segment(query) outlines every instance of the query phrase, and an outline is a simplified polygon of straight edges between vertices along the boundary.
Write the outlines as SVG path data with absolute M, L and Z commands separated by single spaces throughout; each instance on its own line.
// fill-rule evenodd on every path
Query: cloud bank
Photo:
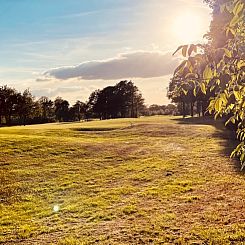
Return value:
M 57 79 L 64 80 L 72 78 L 79 78 L 85 80 L 110 80 L 117 79 L 140 78 L 146 78 L 159 77 L 171 74 L 175 68 L 178 64 L 178 59 L 172 57 L 171 53 L 136 51 L 138 52 L 127 53 L 121 54 L 114 58 L 106 60 L 90 61 L 84 62 L 78 65 L 72 66 L 61 67 L 48 70 L 44 74 L 45 77 L 52 77 Z

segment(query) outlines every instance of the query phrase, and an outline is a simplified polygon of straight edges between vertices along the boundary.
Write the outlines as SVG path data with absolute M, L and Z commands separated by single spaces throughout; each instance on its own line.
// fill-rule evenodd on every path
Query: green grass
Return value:
M 137 119 L 131 119 L 38 125 L 6 128 L 0 128 L 0 159 L 1 163 L 0 178 L 1 185 L 0 224 L 0 244 L 58 244 L 62 245 L 91 244 L 245 244 L 245 222 L 244 209 L 245 191 L 244 187 L 245 181 L 244 175 L 237 170 L 235 161 L 229 159 L 229 152 L 233 147 L 229 140 L 229 133 L 222 130 L 219 124 L 213 126 L 210 121 L 190 120 L 182 120 L 172 117 L 149 117 Z M 59 210 L 54 210 L 55 205 Z

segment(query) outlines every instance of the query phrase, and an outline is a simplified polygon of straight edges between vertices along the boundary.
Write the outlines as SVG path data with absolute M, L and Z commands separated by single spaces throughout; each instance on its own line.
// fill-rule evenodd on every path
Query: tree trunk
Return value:
M 11 124 L 11 114 L 10 114 L 6 116 L 5 115 L 6 123 L 9 127 Z
M 194 116 L 194 112 L 193 107 L 194 109 L 194 104 L 195 103 L 191 102 L 191 116 L 193 117 Z
M 206 108 L 205 103 L 206 102 L 202 101 L 202 107 L 201 105 L 202 113 L 203 118 L 205 115 Z
M 201 117 L 201 105 L 200 101 L 197 101 L 197 112 L 199 117 Z
M 185 102 L 182 102 L 182 110 L 183 118 L 187 117 L 186 116 L 186 107 L 185 109 L 186 105 L 185 107 Z

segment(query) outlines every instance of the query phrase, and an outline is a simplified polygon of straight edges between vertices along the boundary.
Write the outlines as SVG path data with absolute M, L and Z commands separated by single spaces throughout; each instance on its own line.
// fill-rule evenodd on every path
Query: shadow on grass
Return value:
M 98 128 L 92 127 L 90 128 L 77 128 L 73 129 L 76 131 L 85 132 L 103 132 L 116 130 L 119 128 Z
M 226 156 L 230 156 L 232 152 L 236 147 L 239 143 L 239 142 L 236 138 L 236 134 L 235 130 L 229 129 L 225 126 L 225 120 L 221 119 L 217 120 L 215 120 L 211 117 L 189 117 L 187 118 L 181 118 L 171 119 L 175 121 L 176 121 L 180 124 L 193 125 L 209 125 L 213 126 L 217 129 L 215 133 L 214 132 L 213 137 L 222 139 L 224 140 L 223 149 L 221 153 Z M 240 163 L 238 159 L 233 159 L 232 161 L 234 164 L 234 168 L 238 173 L 243 175 L 245 174 L 245 170 L 241 171 L 241 167 Z

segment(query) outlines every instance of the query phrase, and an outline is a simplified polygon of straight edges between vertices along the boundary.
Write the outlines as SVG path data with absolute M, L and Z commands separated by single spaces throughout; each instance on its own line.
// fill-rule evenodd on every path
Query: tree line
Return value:
M 43 96 L 36 100 L 28 88 L 22 93 L 13 88 L 6 86 L 7 85 L 0 87 L 0 125 L 20 125 L 44 123 L 55 122 L 64 122 L 86 120 L 97 118 L 102 120 L 107 119 L 132 117 L 135 118 L 143 115 L 172 114 L 176 113 L 176 106 L 172 105 L 164 106 L 155 105 L 148 107 L 145 104 L 142 95 L 137 87 L 132 81 L 125 81 L 118 82 L 115 86 L 108 86 L 101 90 L 96 90 L 89 96 L 88 101 L 84 102 L 78 100 L 72 105 L 66 100 L 61 97 L 57 97 L 53 102 L 48 96 Z
M 70 107 L 68 101 L 58 97 L 53 101 L 47 97 L 43 96 L 36 100 L 34 96 L 31 93 L 29 89 L 27 89 L 22 93 L 13 88 L 9 87 L 5 85 L 5 86 L 0 87 L 0 125 L 20 125 L 40 123 L 45 123 L 59 121 L 70 121 L 81 119 L 83 112 L 85 108 L 85 103 L 78 101 L 72 106 Z
M 188 107 L 192 115 L 196 112 L 200 114 L 212 115 L 216 118 L 221 117 L 226 119 L 226 125 L 232 125 L 237 131 L 237 137 L 241 142 L 233 152 L 232 155 L 239 157 L 243 168 L 245 165 L 245 41 L 245 5 L 244 0 L 203 0 L 213 8 L 213 16 L 209 32 L 205 35 L 208 41 L 206 44 L 197 44 L 181 45 L 174 54 L 181 51 L 184 58 L 182 63 L 177 67 L 171 80 L 168 91 L 168 96 L 175 102 L 182 106 L 182 112 L 184 116 L 188 113 Z
M 180 111 L 178 107 L 174 104 L 162 105 L 153 104 L 151 105 L 145 109 L 144 114 L 146 116 L 166 115 L 180 115 Z

